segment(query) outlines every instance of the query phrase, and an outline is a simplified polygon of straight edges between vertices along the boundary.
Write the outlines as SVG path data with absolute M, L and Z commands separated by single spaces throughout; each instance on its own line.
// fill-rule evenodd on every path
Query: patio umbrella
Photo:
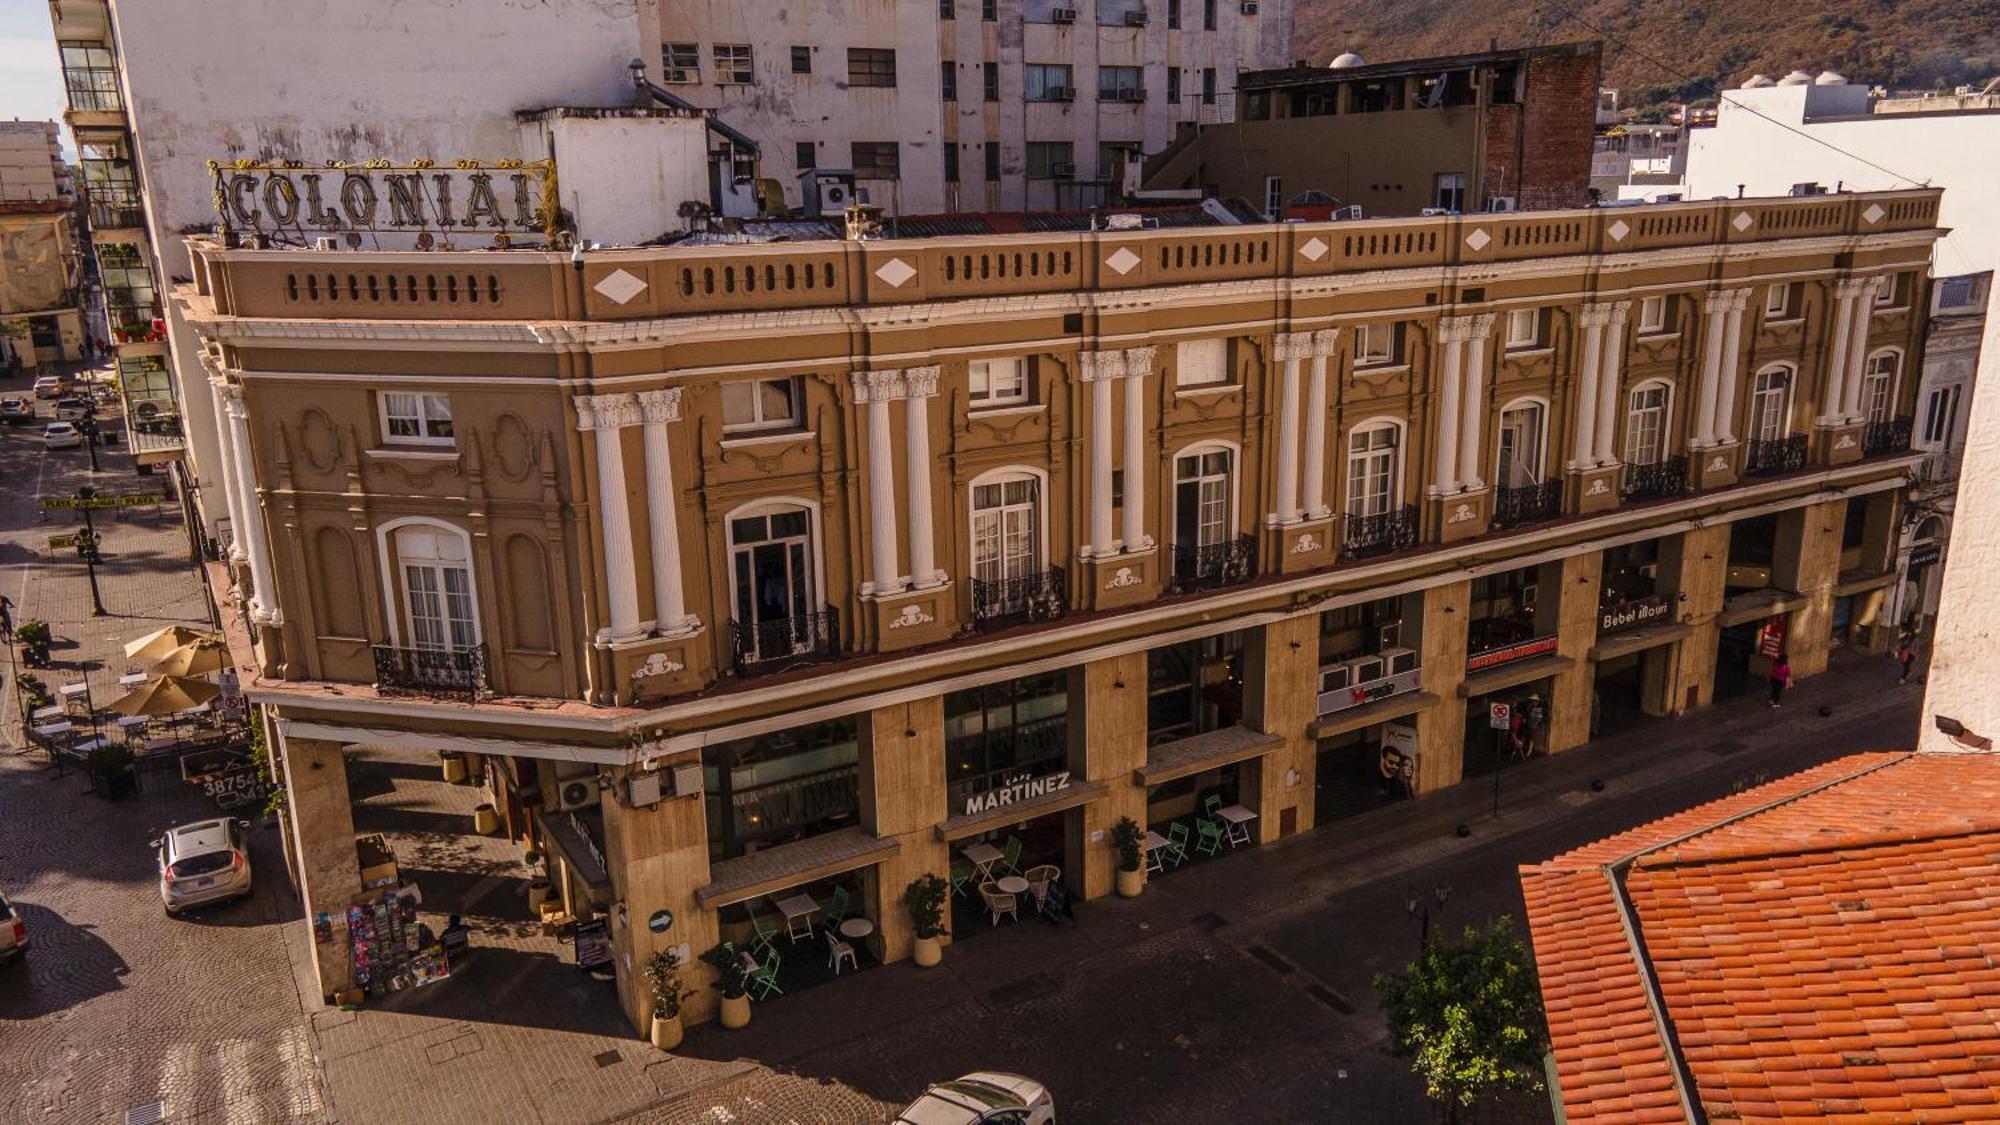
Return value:
M 200 706 L 213 700 L 222 693 L 217 685 L 205 681 L 176 676 L 158 676 L 110 703 L 109 708 L 122 714 L 134 716 L 166 716 Z
M 150 673 L 156 676 L 194 676 L 211 674 L 231 666 L 228 648 L 223 642 L 212 638 L 203 638 L 174 649 L 153 663 Z
M 163 658 L 176 649 L 203 640 L 214 639 L 214 633 L 184 625 L 173 625 L 155 631 L 124 645 L 124 652 L 128 658 L 146 661 L 155 661 Z

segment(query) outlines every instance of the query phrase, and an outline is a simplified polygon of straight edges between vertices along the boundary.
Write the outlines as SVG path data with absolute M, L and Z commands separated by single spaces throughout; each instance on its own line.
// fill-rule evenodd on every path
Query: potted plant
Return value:
M 500 823 L 497 811 L 491 802 L 482 802 L 474 806 L 474 830 L 477 835 L 490 835 L 497 831 Z
M 702 955 L 702 959 L 718 971 L 714 986 L 722 996 L 721 1023 L 727 1029 L 740 1029 L 750 1023 L 751 1011 L 748 993 L 750 971 L 744 964 L 739 950 L 731 943 L 720 943 Z
M 90 750 L 85 757 L 85 766 L 97 793 L 105 798 L 114 798 L 137 790 L 132 751 L 121 743 L 107 743 Z
M 54 696 L 43 682 L 37 677 L 28 673 L 19 673 L 16 680 L 17 689 L 25 700 L 27 710 L 31 712 L 42 707 L 52 705 L 55 701 Z
M 941 962 L 941 948 L 938 939 L 946 933 L 943 917 L 944 904 L 949 892 L 948 882 L 933 873 L 927 873 L 910 883 L 903 896 L 915 940 L 914 959 L 920 967 L 933 967 Z
M 1143 850 L 1144 831 L 1131 817 L 1122 817 L 1113 825 L 1112 836 L 1113 844 L 1118 853 L 1118 866 L 1115 877 L 1118 896 L 1129 898 L 1139 896 L 1144 885 Z
M 671 1050 L 679 1046 L 685 1036 L 680 1014 L 683 1000 L 694 995 L 694 991 L 685 987 L 680 975 L 682 965 L 680 956 L 673 948 L 664 948 L 655 952 L 643 965 L 654 1003 L 650 1028 L 650 1041 L 659 1050 Z
M 52 633 L 48 624 L 40 619 L 20 622 L 15 631 L 15 638 L 20 647 L 23 664 L 32 668 L 44 668 L 49 666 L 49 651 L 52 640 Z
M 466 765 L 461 755 L 451 751 L 441 751 L 442 776 L 445 783 L 456 784 L 463 782 L 467 775 Z

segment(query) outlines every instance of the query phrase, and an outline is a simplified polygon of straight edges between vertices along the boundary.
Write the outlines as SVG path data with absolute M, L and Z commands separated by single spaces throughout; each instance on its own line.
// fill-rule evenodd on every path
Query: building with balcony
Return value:
M 478 754 L 506 829 L 542 848 L 571 911 L 607 915 L 623 967 L 670 941 L 701 949 L 755 924 L 754 904 L 833 885 L 876 925 L 868 944 L 885 961 L 911 952 L 901 892 L 919 874 L 963 877 L 978 860 L 1055 867 L 1086 898 L 1112 888 L 1111 825 L 1128 816 L 1171 838 L 1197 809 L 1239 808 L 1241 841 L 1272 841 L 1378 801 L 1434 792 L 1493 764 L 1484 704 L 1539 698 L 1547 712 L 1535 746 L 1556 754 L 1586 741 L 1594 723 L 1682 713 L 1742 687 L 1778 652 L 1809 677 L 1836 642 L 1880 643 L 1895 524 L 1923 455 L 1863 435 L 1912 411 L 1929 307 L 1872 296 L 1914 292 L 1936 236 L 1937 191 L 1338 223 L 544 251 L 263 248 L 192 238 L 193 280 L 175 293 L 213 387 L 242 559 L 209 570 L 283 759 L 308 915 L 343 909 L 359 884 L 339 755 L 369 745 Z M 349 966 L 337 941 L 316 944 L 326 991 L 345 987 Z M 646 1015 L 643 983 L 620 967 L 620 997 L 635 1022 Z M 662 909 L 678 920 L 666 939 L 630 923 Z M 1752 442 L 1804 450 L 1752 466 Z

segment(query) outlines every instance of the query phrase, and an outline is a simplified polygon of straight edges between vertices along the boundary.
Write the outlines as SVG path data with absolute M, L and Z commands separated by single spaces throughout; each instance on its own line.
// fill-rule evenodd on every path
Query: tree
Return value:
M 1392 1054 L 1412 1059 L 1412 1070 L 1425 1081 L 1427 1095 L 1445 1103 L 1454 1120 L 1458 1110 L 1507 1092 L 1542 1090 L 1542 1061 L 1547 1048 L 1547 1031 L 1537 982 L 1529 955 L 1513 931 L 1511 918 L 1503 916 L 1488 928 L 1467 927 L 1458 942 L 1433 942 L 1402 972 L 1376 975 L 1373 984 L 1387 1012 Z

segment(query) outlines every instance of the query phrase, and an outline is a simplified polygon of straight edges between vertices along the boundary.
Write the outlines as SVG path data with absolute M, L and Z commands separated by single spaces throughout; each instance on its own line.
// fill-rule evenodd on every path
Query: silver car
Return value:
M 247 821 L 219 818 L 176 827 L 150 843 L 157 849 L 160 878 L 159 889 L 166 914 L 175 915 L 188 908 L 252 894 L 252 872 L 245 835 Z
M 896 1125 L 1053 1125 L 1055 1119 L 1052 1095 L 1041 1083 L 1018 1075 L 1001 1072 L 976 1072 L 952 1081 L 935 1084 L 898 1116 Z

